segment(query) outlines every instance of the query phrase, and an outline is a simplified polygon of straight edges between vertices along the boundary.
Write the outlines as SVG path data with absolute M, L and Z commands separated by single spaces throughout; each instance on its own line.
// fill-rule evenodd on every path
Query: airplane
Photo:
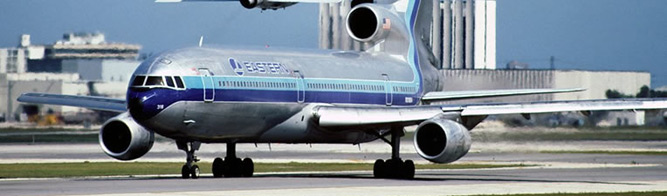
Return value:
M 340 0 L 155 0 L 155 2 L 160 3 L 169 3 L 192 2 L 228 2 L 239 1 L 244 8 L 249 9 L 258 8 L 262 10 L 268 10 L 266 9 L 276 10 L 281 8 L 285 8 L 293 5 L 297 3 L 334 3 L 342 1 Z M 363 1 L 369 1 L 367 0 L 360 0 Z
M 351 38 L 375 46 L 364 52 L 308 49 L 196 47 L 171 50 L 152 56 L 141 63 L 133 73 L 125 99 L 36 93 L 23 94 L 17 100 L 28 103 L 66 105 L 121 113 L 103 124 L 99 136 L 100 145 L 108 156 L 121 160 L 133 160 L 141 157 L 152 148 L 155 133 L 176 141 L 177 148 L 186 152 L 186 160 L 181 173 L 183 178 L 199 178 L 200 172 L 195 153 L 203 143 L 226 143 L 226 158 L 214 158 L 212 169 L 213 177 L 253 177 L 254 167 L 252 159 L 236 157 L 236 143 L 322 143 L 357 144 L 380 140 L 391 146 L 391 159 L 376 160 L 373 167 L 373 175 L 378 178 L 413 179 L 415 174 L 414 161 L 400 159 L 400 138 L 404 136 L 404 127 L 417 125 L 414 135 L 415 149 L 422 158 L 435 163 L 451 163 L 466 155 L 471 145 L 470 131 L 489 115 L 504 114 L 529 114 L 566 111 L 580 111 L 584 114 L 601 110 L 647 110 L 667 108 L 667 99 L 618 99 L 530 102 L 524 103 L 430 104 L 436 101 L 533 94 L 577 92 L 585 89 L 522 89 L 442 92 L 442 76 L 438 71 L 426 37 L 430 34 L 432 2 L 425 0 L 411 0 L 402 5 L 390 4 L 363 3 L 352 8 L 347 17 L 346 28 Z

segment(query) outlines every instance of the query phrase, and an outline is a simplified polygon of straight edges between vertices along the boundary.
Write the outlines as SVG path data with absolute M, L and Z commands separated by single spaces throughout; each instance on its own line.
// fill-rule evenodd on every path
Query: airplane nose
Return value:
M 143 112 L 144 104 L 140 98 L 136 97 L 135 97 L 128 100 L 128 108 L 131 116 L 136 120 L 143 120 L 147 119 L 147 115 L 146 117 L 144 110 Z

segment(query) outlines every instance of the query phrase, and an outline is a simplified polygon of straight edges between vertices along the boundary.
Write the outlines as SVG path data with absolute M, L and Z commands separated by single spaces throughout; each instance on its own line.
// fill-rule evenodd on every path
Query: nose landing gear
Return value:
M 184 179 L 190 178 L 195 179 L 199 178 L 200 174 L 200 170 L 199 168 L 195 163 L 199 161 L 195 155 L 195 151 L 199 149 L 202 143 L 198 142 L 177 142 L 178 149 L 182 150 L 186 152 L 186 162 L 183 166 L 181 172 L 183 180 Z

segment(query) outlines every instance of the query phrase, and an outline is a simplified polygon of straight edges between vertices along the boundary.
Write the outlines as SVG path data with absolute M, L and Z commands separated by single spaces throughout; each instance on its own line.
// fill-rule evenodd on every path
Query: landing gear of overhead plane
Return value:
M 198 142 L 177 142 L 178 149 L 182 150 L 186 152 L 186 162 L 182 167 L 182 171 L 181 169 L 182 178 L 185 179 L 190 178 L 195 179 L 199 178 L 200 173 L 200 169 L 199 168 L 195 163 L 199 161 L 199 159 L 197 159 L 195 155 L 195 151 L 198 150 L 202 143 Z
M 236 157 L 236 143 L 227 143 L 227 150 L 225 159 L 218 157 L 214 159 L 212 167 L 212 172 L 215 177 L 251 177 L 254 172 L 254 165 L 253 160 L 249 158 L 241 159 Z
M 381 159 L 376 160 L 374 165 L 373 172 L 374 177 L 379 178 L 406 179 L 413 179 L 415 172 L 415 166 L 413 160 L 402 160 L 399 155 L 400 145 L 400 138 L 404 135 L 403 131 L 403 127 L 391 127 L 391 141 L 386 140 L 384 137 L 379 137 L 384 141 L 390 144 L 392 148 L 392 158 L 385 161 Z

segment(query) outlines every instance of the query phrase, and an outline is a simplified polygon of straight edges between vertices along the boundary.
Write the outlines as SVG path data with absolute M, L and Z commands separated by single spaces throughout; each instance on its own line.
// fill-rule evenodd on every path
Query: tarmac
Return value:
M 209 171 L 203 171 L 201 179 L 180 179 L 179 175 L 156 176 L 129 176 L 33 179 L 0 179 L 0 189 L 3 195 L 289 195 L 459 195 L 493 194 L 582 192 L 667 191 L 667 156 L 661 155 L 617 154 L 565 154 L 539 153 L 545 150 L 583 150 L 664 151 L 667 147 L 667 141 L 644 142 L 640 141 L 621 142 L 617 141 L 577 141 L 573 142 L 508 142 L 474 143 L 471 152 L 458 162 L 462 163 L 515 164 L 535 165 L 529 167 L 486 169 L 418 170 L 414 180 L 374 179 L 370 167 L 368 171 L 265 173 L 257 173 L 253 178 L 213 178 Z M 389 146 L 379 141 L 360 145 L 307 144 L 257 144 L 238 144 L 238 156 L 253 158 L 255 162 L 371 162 L 380 158 L 386 159 L 390 154 Z M 116 161 L 104 155 L 98 144 L 0 144 L 0 163 L 51 162 Z M 137 161 L 184 162 L 185 156 L 172 142 L 160 142 L 146 155 Z M 198 154 L 200 159 L 211 162 L 215 156 L 224 156 L 225 145 L 215 144 L 204 144 Z M 405 140 L 401 148 L 402 158 L 414 160 L 418 163 L 428 163 L 416 154 L 410 141 Z

